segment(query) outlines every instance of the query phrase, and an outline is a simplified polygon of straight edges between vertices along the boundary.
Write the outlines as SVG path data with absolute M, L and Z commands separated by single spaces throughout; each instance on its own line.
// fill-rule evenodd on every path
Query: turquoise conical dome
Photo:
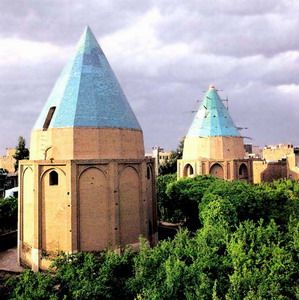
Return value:
M 54 112 L 47 127 L 52 128 L 81 127 L 108 128 L 121 128 L 142 130 L 126 98 L 122 89 L 101 48 L 89 27 L 87 27 L 84 32 L 78 44 L 75 56 L 68 62 L 57 81 L 34 127 L 35 130 L 43 129 L 47 117 L 52 107 Z
M 232 119 L 229 114 L 228 110 L 224 105 L 217 92 L 214 86 L 210 86 L 209 90 L 206 93 L 197 113 L 196 114 L 187 134 L 187 137 L 206 137 L 225 136 L 240 137 L 240 134 Z

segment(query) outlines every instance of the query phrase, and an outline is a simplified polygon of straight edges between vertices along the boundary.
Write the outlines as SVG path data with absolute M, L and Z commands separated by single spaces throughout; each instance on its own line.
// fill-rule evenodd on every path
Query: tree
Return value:
M 232 260 L 233 273 L 230 277 L 230 286 L 227 295 L 227 299 L 296 299 L 296 288 L 298 290 L 298 265 L 293 261 L 292 253 L 288 248 L 288 241 L 273 220 L 269 224 L 265 226 L 262 220 L 256 224 L 252 221 L 246 221 L 240 225 L 232 237 L 228 247 L 228 253 Z
M 168 160 L 163 164 L 159 167 L 159 174 L 161 175 L 172 174 L 177 172 L 177 160 L 182 158 L 184 143 L 184 139 L 183 137 L 180 141 L 178 146 L 176 150 L 172 152 L 172 153 L 170 156 L 169 160 Z
M 8 197 L 10 198 L 0 198 L 0 233 L 3 232 L 11 231 L 12 230 L 16 230 L 17 226 L 17 209 L 18 204 L 17 199 L 13 197 Z
M 27 147 L 26 149 L 26 144 L 25 140 L 21 135 L 18 139 L 18 144 L 16 147 L 16 151 L 14 156 L 13 156 L 16 161 L 15 165 L 15 171 L 19 170 L 18 169 L 19 161 L 25 159 L 29 159 L 29 151 Z
M 175 182 L 176 180 L 176 174 L 168 174 L 166 175 L 162 175 L 158 176 L 156 181 L 157 193 L 157 198 L 158 214 L 158 218 L 163 221 L 172 221 L 172 211 L 169 211 L 169 207 L 171 207 L 171 200 L 166 193 L 167 187 L 171 182 Z
M 146 240 L 141 240 L 140 252 L 136 253 L 126 250 L 121 256 L 109 250 L 98 254 L 92 253 L 62 254 L 54 263 L 55 273 L 35 273 L 28 271 L 14 279 L 12 283 L 7 285 L 11 299 L 149 299 L 214 299 L 299 299 L 299 221 L 298 217 L 299 183 L 288 180 L 254 186 L 239 182 L 229 182 L 206 176 L 191 178 L 175 181 L 175 175 L 161 176 L 159 184 L 161 201 L 170 216 L 178 216 L 178 210 L 182 217 L 191 220 L 196 218 L 189 209 L 199 212 L 193 208 L 199 205 L 200 211 L 200 229 L 191 233 L 186 230 L 180 230 L 174 238 L 161 241 L 152 249 Z
M 200 224 L 198 215 L 199 215 L 198 207 L 201 202 L 204 195 L 209 186 L 220 179 L 209 176 L 198 176 L 194 178 L 184 178 L 174 182 L 168 184 L 166 189 L 166 193 L 168 197 L 169 201 L 167 204 L 168 219 L 178 222 L 184 222 L 186 227 L 190 230 L 193 231 L 199 228 Z

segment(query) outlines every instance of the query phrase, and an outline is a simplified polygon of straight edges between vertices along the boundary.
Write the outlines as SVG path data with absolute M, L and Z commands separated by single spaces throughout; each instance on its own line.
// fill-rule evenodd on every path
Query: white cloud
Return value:
M 158 69 L 162 66 L 171 64 L 177 62 L 175 60 L 188 56 L 190 49 L 188 45 L 182 42 L 180 42 L 169 44 L 162 43 L 158 38 L 156 33 L 157 27 L 163 17 L 157 8 L 154 8 L 139 18 L 134 24 L 117 31 L 102 38 L 100 42 L 108 58 L 117 65 L 121 64 L 121 68 L 134 68 L 144 72 L 150 76 L 157 76 Z
M 277 86 L 277 90 L 278 88 L 279 92 L 281 92 L 285 94 L 289 94 L 297 96 L 297 101 L 299 101 L 299 85 L 295 84 L 284 84 L 282 85 Z
M 7 65 L 11 66 L 23 64 L 27 65 L 47 63 L 55 58 L 56 61 L 64 61 L 68 57 L 70 52 L 68 47 L 61 47 L 54 45 L 50 43 L 43 42 L 39 42 L 27 40 L 23 40 L 18 38 L 2 38 L 0 41 L 0 65 Z

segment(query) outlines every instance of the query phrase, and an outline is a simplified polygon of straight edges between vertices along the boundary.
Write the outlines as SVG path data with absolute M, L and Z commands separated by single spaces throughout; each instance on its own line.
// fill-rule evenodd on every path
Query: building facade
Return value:
M 15 148 L 7 148 L 6 151 L 6 155 L 0 156 L 0 169 L 4 169 L 5 170 L 9 173 L 14 173 L 15 171 L 15 165 L 16 161 L 14 158 L 14 157 L 16 150 Z
M 254 183 L 266 182 L 270 182 L 274 180 L 282 179 L 286 179 L 299 180 L 299 148 L 294 146 L 290 144 L 279 144 L 277 145 L 269 145 L 264 147 L 262 151 L 262 159 L 253 162 L 253 167 Z
M 51 258 L 61 251 L 68 253 L 80 251 L 100 251 L 108 248 L 120 250 L 127 245 L 138 247 L 139 237 L 144 236 L 154 245 L 157 238 L 157 224 L 155 194 L 155 177 L 153 159 L 145 158 L 142 130 L 103 52 L 89 28 L 87 28 L 81 38 L 75 55 L 66 66 L 57 81 L 32 131 L 30 150 L 30 161 L 21 161 L 19 169 L 20 190 L 19 195 L 19 227 L 18 250 L 20 263 L 28 265 L 34 270 L 47 269 Z
M 155 162 L 155 173 L 157 177 L 159 174 L 159 167 L 165 164 L 170 160 L 173 153 L 174 152 L 169 151 L 165 151 L 164 148 L 163 148 L 159 146 L 156 146 L 152 147 L 152 153 L 148 154 L 148 156 L 153 158 Z

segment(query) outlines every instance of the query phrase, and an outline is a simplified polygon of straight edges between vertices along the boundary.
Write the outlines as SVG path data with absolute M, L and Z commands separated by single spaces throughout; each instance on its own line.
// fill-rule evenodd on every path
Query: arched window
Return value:
M 193 175 L 194 173 L 193 167 L 189 164 L 187 164 L 187 166 L 186 164 L 184 168 L 183 175 L 185 177 L 189 177 Z
M 49 175 L 49 185 L 58 185 L 58 173 L 55 171 L 51 171 Z

